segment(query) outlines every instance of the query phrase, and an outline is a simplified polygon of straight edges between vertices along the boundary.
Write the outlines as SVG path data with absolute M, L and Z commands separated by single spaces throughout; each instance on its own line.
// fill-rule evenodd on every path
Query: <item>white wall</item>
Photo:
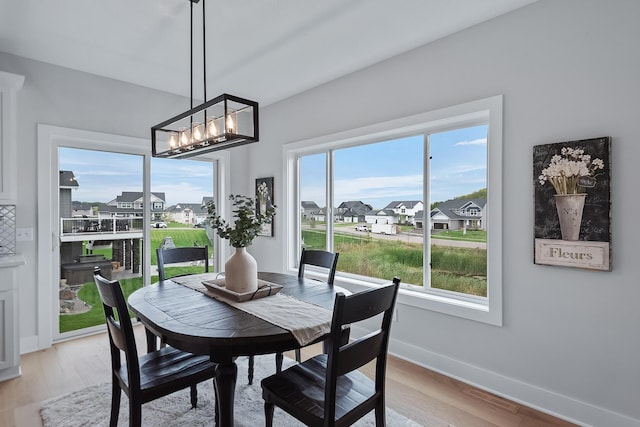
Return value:
M 255 177 L 275 177 L 275 203 L 282 206 L 284 186 L 282 144 L 332 133 L 504 93 L 504 327 L 495 327 L 399 304 L 398 321 L 394 323 L 392 352 L 550 412 L 594 426 L 640 426 L 640 342 L 638 338 L 640 290 L 636 244 L 639 233 L 635 227 L 637 167 L 635 163 L 640 156 L 638 108 L 640 97 L 640 57 L 638 53 L 640 2 L 633 0 L 542 0 L 530 6 L 263 109 L 261 113 L 261 142 L 232 150 L 231 169 L 232 193 L 252 194 Z M 532 150 L 533 145 L 609 135 L 613 137 L 613 271 L 604 273 L 533 265 L 533 199 Z M 36 123 L 147 138 L 150 126 L 187 108 L 187 99 L 0 53 L 0 70 L 26 75 L 24 87 L 18 94 L 18 176 L 19 188 L 17 228 L 37 227 Z M 20 272 L 21 343 L 31 345 L 37 338 L 37 241 L 17 243 L 29 265 Z M 284 215 L 276 216 L 275 237 L 257 238 L 251 249 L 264 271 L 284 268 Z
M 0 52 L 0 70 L 25 76 L 25 83 L 17 98 L 18 171 L 17 228 L 34 228 L 34 241 L 17 242 L 17 251 L 26 257 L 27 265 L 20 268 L 19 298 L 21 353 L 28 352 L 42 347 L 38 329 L 38 280 L 47 280 L 36 276 L 38 263 L 37 254 L 37 177 L 37 124 L 43 124 L 144 138 L 150 138 L 150 127 L 164 119 L 189 108 L 189 99 L 183 98 L 125 83 L 34 61 Z
M 503 227 L 504 327 L 495 327 L 400 304 L 398 321 L 394 323 L 392 350 L 402 356 L 583 424 L 606 426 L 640 425 L 640 339 L 637 331 L 640 326 L 638 263 L 636 215 L 637 161 L 640 157 L 639 135 L 640 59 L 638 52 L 640 3 L 634 0 L 545 0 L 265 108 L 261 118 L 261 142 L 251 147 L 249 167 L 253 176 L 275 176 L 276 203 L 282 204 L 283 165 L 281 145 L 504 93 L 504 222 Z M 533 264 L 533 188 L 532 151 L 533 145 L 612 135 L 613 272 L 595 272 Z M 252 249 L 262 269 L 278 269 L 284 265 L 284 214 L 276 218 L 276 239 L 257 239 Z

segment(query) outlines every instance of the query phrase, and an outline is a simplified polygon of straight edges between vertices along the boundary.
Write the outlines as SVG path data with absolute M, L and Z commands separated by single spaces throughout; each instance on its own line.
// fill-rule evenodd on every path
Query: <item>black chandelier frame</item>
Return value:
M 163 158 L 187 158 L 206 153 L 235 147 L 259 141 L 259 121 L 258 114 L 259 106 L 257 102 L 225 93 L 207 101 L 206 86 L 206 51 L 205 0 L 202 0 L 203 73 L 203 93 L 205 102 L 195 107 L 193 105 L 193 5 L 201 0 L 189 0 L 191 8 L 190 27 L 191 34 L 190 41 L 191 52 L 190 81 L 191 108 L 186 111 L 156 125 L 151 127 L 152 156 Z

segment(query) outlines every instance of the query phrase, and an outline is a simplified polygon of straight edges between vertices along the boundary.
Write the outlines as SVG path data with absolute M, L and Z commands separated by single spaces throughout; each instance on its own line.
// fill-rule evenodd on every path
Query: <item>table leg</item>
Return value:
M 218 401 L 218 409 L 217 418 L 219 422 L 218 427 L 234 427 L 234 399 L 237 376 L 237 364 L 233 361 L 229 363 L 218 363 L 215 372 L 215 383 Z

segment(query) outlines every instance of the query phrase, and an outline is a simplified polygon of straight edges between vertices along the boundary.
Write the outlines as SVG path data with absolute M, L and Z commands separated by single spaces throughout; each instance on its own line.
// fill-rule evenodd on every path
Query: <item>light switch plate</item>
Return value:
M 16 240 L 19 241 L 32 241 L 33 239 L 33 228 L 19 228 L 17 229 L 16 230 Z

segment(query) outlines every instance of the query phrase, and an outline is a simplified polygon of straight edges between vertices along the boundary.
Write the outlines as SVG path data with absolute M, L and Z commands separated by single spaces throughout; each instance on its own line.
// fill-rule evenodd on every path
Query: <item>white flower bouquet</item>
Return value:
M 550 182 L 558 195 L 577 194 L 585 193 L 584 187 L 591 182 L 595 183 L 596 171 L 604 168 L 604 163 L 600 158 L 592 159 L 589 154 L 585 154 L 582 148 L 577 148 L 563 147 L 561 150 L 561 155 L 554 155 L 551 159 L 550 164 L 543 170 L 538 178 L 541 185 Z

